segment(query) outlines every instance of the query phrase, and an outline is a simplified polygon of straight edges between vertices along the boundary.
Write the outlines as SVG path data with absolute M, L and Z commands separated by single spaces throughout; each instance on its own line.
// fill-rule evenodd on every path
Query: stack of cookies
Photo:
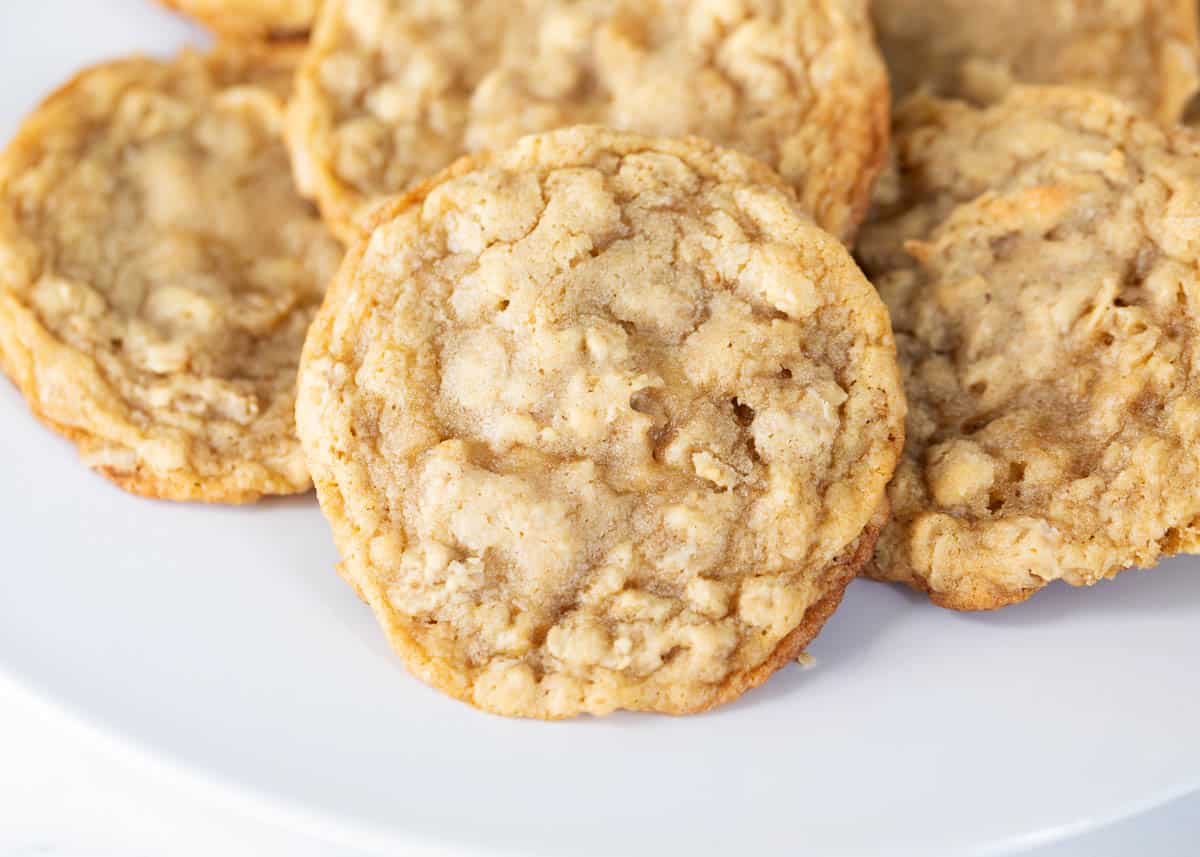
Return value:
M 314 488 L 343 557 L 340 573 L 370 606 L 411 673 L 487 711 L 546 719 L 630 709 L 689 714 L 731 700 L 804 652 L 858 573 L 911 585 L 942 606 L 972 611 L 1018 603 L 1055 579 L 1082 586 L 1200 544 L 1200 138 L 1179 125 L 1199 82 L 1196 5 L 1173 0 L 1053 2 L 1036 22 L 1019 0 L 348 0 L 168 0 L 221 35 L 211 52 L 113 61 L 84 71 L 35 110 L 0 159 L 0 365 L 45 424 L 76 442 L 85 463 L 129 491 L 156 498 L 237 503 Z

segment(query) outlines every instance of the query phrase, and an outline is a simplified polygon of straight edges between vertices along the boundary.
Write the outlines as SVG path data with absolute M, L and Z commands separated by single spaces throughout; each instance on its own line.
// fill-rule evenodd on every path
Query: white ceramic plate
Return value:
M 0 531 L 4 536 L 0 594 L 0 671 L 111 736 L 140 759 L 153 759 L 257 812 L 358 846 L 433 853 L 584 857 L 684 854 L 941 855 L 997 854 L 1060 838 L 1200 787 L 1200 559 L 1175 560 L 1150 575 L 1133 573 L 1084 593 L 1054 586 L 1030 603 L 991 615 L 954 615 L 896 589 L 859 581 L 813 648 L 815 670 L 786 669 L 763 688 L 713 714 L 684 719 L 631 715 L 554 724 L 510 721 L 479 714 L 410 679 L 388 650 L 368 611 L 332 573 L 336 552 L 311 497 L 237 509 L 171 505 L 128 497 L 79 466 L 69 445 L 36 426 L 15 392 L 0 388 Z M 135 49 L 164 53 L 199 34 L 142 0 L 6 2 L 0 12 L 0 131 L 6 139 L 34 100 L 86 61 Z

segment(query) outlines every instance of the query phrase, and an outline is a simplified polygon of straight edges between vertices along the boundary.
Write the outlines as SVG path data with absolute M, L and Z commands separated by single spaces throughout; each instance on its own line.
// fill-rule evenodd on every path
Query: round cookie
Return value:
M 131 492 L 158 498 L 234 502 L 307 490 L 309 479 L 293 423 L 295 375 L 304 335 L 341 256 L 340 246 L 292 184 L 282 133 L 284 100 L 294 66 L 294 53 L 221 51 L 205 57 L 188 51 L 169 63 L 140 58 L 101 64 L 81 73 L 36 109 L 0 158 L 0 363 L 42 422 L 76 442 L 85 462 Z
M 284 40 L 306 38 L 316 16 L 320 0 L 160 0 L 167 6 L 196 19 L 223 37 L 234 39 Z
M 875 519 L 900 450 L 904 408 L 891 330 L 884 306 L 840 243 L 810 222 L 776 175 L 757 162 L 698 140 L 657 139 L 591 126 L 524 138 L 508 150 L 466 158 L 378 212 L 373 232 L 350 251 L 304 346 L 297 421 L 321 504 L 344 558 L 342 573 L 369 603 L 412 672 L 455 697 L 504 715 L 556 718 L 626 708 L 686 714 L 720 704 L 761 682 L 814 636 L 874 541 Z
M 795 187 L 805 207 L 827 231 L 848 239 L 862 219 L 887 146 L 889 98 L 886 72 L 871 34 L 865 0 L 708 0 L 478 0 L 469 3 L 422 0 L 331 0 L 323 5 L 289 111 L 289 138 L 300 187 L 318 200 L 326 218 L 347 241 L 358 236 L 373 203 L 439 170 L 464 153 L 506 145 L 523 135 L 582 122 L 667 136 L 699 135 L 766 161 Z
M 1183 130 L 1165 131 L 1115 98 L 1083 90 L 1019 87 L 990 109 L 917 96 L 900 110 L 895 128 L 900 182 L 895 200 L 864 226 L 859 252 L 892 313 L 910 407 L 905 454 L 889 491 L 894 517 L 880 538 L 872 575 L 925 589 L 937 604 L 963 610 L 989 609 L 1021 601 L 1055 579 L 1082 586 L 1196 545 L 1200 515 L 1200 233 L 1200 139 Z
M 872 0 L 872 12 L 881 48 L 887 60 L 896 97 L 901 98 L 926 85 L 934 94 L 991 103 L 1015 82 L 1071 85 L 1094 88 L 1121 96 L 1163 123 L 1177 122 L 1198 86 L 1199 47 L 1196 0 L 1060 0 L 1034 5 L 1025 0 Z

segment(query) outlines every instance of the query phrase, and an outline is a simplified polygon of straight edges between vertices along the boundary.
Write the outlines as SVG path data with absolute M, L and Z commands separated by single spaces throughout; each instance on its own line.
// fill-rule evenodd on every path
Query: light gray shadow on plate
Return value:
M 1080 611 L 1096 615 L 1113 615 L 1135 613 L 1162 615 L 1196 611 L 1200 604 L 1200 570 L 1195 567 L 1200 561 L 1198 557 L 1176 557 L 1150 570 L 1132 569 L 1089 587 L 1074 587 L 1062 582 L 1053 583 L 1025 602 L 994 611 L 960 615 L 964 620 L 1010 627 L 1032 626 L 1055 622 Z

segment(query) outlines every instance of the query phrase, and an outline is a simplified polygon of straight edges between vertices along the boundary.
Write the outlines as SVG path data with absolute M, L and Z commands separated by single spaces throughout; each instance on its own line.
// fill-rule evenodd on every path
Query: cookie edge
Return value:
M 192 8 L 187 0 L 157 0 L 161 6 L 202 26 L 220 38 L 234 42 L 260 42 L 268 44 L 299 44 L 308 39 L 314 26 L 316 15 L 320 14 L 319 9 L 314 15 L 313 21 L 300 28 L 275 28 L 264 22 L 255 22 L 242 15 L 216 12 L 205 13 Z

